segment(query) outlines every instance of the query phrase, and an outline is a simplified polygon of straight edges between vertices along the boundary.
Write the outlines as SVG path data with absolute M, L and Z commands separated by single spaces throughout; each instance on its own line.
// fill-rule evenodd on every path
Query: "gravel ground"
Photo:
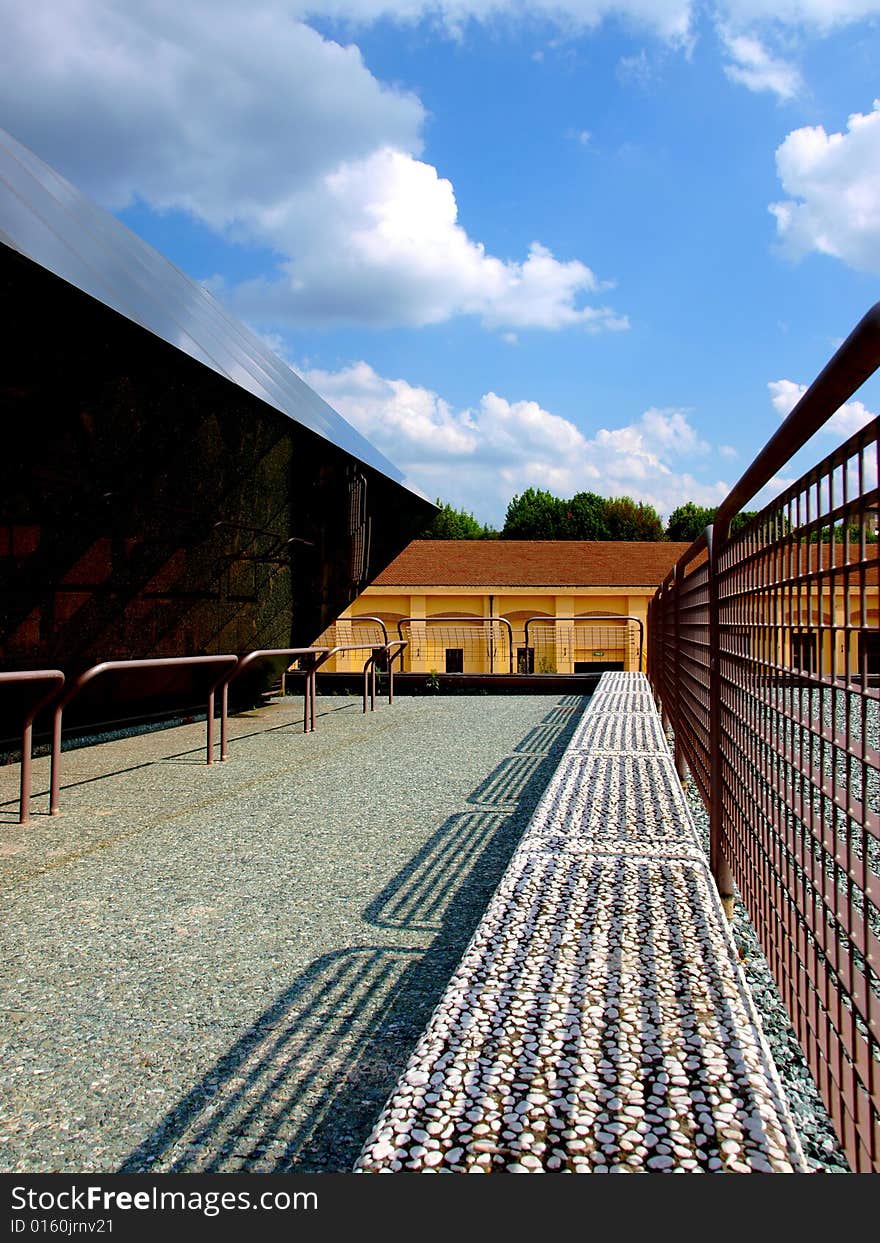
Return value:
M 63 816 L 50 821 L 37 796 L 34 821 L 23 830 L 15 823 L 16 765 L 0 771 L 0 886 L 5 907 L 5 985 L 0 1001 L 0 1170 L 263 1171 L 349 1169 L 488 903 L 586 701 L 535 697 L 438 697 L 401 700 L 363 718 L 358 700 L 324 700 L 317 734 L 306 739 L 298 732 L 299 704 L 290 702 L 232 719 L 233 762 L 207 771 L 202 764 L 203 724 L 65 753 Z M 847 1168 L 743 908 L 738 902 L 733 926 L 747 976 L 811 1167 L 840 1173 Z M 687 792 L 696 824 L 705 833 L 707 820 L 692 785 Z M 35 764 L 35 793 L 45 790 L 44 760 Z
M 363 716 L 358 699 L 322 699 L 316 734 L 302 735 L 300 701 L 291 699 L 231 719 L 231 762 L 205 768 L 203 723 L 65 752 L 60 817 L 45 815 L 46 760 L 35 762 L 34 820 L 22 828 L 16 822 L 17 765 L 0 770 L 0 894 L 5 916 L 0 933 L 0 1168 L 7 1171 L 306 1172 L 349 1170 L 492 895 L 586 701 L 578 697 L 400 697 Z

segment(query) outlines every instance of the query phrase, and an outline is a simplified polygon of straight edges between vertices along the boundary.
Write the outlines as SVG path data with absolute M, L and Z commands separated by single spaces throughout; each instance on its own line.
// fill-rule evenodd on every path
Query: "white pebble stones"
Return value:
M 654 711 L 643 675 L 606 674 L 575 738 L 580 748 L 590 738 L 590 715 L 616 714 L 622 725 L 595 722 L 603 751 L 597 758 L 572 746 L 555 773 L 474 937 L 355 1167 L 359 1172 L 417 1171 L 447 1173 L 797 1171 L 806 1167 L 733 945 L 668 754 L 657 743 L 656 721 L 637 722 Z M 577 785 L 586 773 L 594 788 Z

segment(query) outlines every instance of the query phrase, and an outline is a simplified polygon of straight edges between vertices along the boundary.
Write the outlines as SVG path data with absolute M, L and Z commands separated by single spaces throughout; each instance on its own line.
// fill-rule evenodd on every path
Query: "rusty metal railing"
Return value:
M 29 819 L 31 788 L 33 736 L 33 722 L 38 712 L 58 694 L 65 681 L 64 672 L 54 669 L 0 673 L 0 690 L 8 686 L 20 686 L 24 700 L 22 720 L 22 740 L 20 770 L 19 822 L 24 825 Z
M 604 614 L 587 614 L 567 616 L 556 616 L 536 615 L 525 620 L 523 629 L 524 637 L 524 644 L 527 655 L 529 650 L 529 630 L 533 623 L 555 626 L 557 622 L 570 623 L 576 623 L 599 622 L 612 625 L 619 622 L 627 623 L 627 634 L 630 622 L 638 625 L 639 635 L 638 668 L 641 672 L 644 667 L 645 637 L 645 629 L 643 620 L 639 617 L 634 615 Z
M 308 672 L 311 682 L 310 705 L 310 730 L 315 731 L 315 703 L 317 683 L 316 676 L 320 667 L 337 654 L 355 651 L 370 651 L 370 655 L 366 660 L 363 667 L 363 712 L 367 712 L 368 690 L 368 678 L 371 672 L 369 697 L 371 704 L 371 710 L 375 709 L 376 689 L 376 665 L 378 657 L 382 654 L 383 664 L 389 674 L 389 703 L 393 703 L 393 660 L 402 655 L 407 645 L 406 641 L 399 640 L 380 644 L 346 644 L 324 649 L 312 664 Z M 392 654 L 391 648 L 400 649 Z
M 649 612 L 649 677 L 673 730 L 680 772 L 687 765 L 710 816 L 710 859 L 718 889 L 729 908 L 735 883 L 749 912 L 819 1089 L 853 1171 L 880 1170 L 880 666 L 878 526 L 880 458 L 880 420 L 863 426 L 771 501 L 742 530 L 731 534 L 731 522 L 880 365 L 880 303 L 865 316 L 721 505 L 711 528 L 687 551 L 657 591 Z
M 220 685 L 221 697 L 221 723 L 220 728 L 221 750 L 221 761 L 228 760 L 228 697 L 230 683 L 239 677 L 243 673 L 259 664 L 289 658 L 299 658 L 301 664 L 305 662 L 303 669 L 305 675 L 303 713 L 303 731 L 309 733 L 309 725 L 312 714 L 310 708 L 310 697 L 314 690 L 311 674 L 311 667 L 316 656 L 327 651 L 326 647 L 311 646 L 305 647 L 278 649 L 261 649 L 250 652 L 240 658 L 237 663 L 223 679 Z M 290 669 L 292 663 L 289 659 L 286 669 Z
M 370 710 L 375 710 L 377 671 L 388 672 L 388 702 L 393 705 L 394 697 L 394 660 L 399 658 L 402 665 L 403 655 L 408 644 L 407 640 L 394 640 L 374 649 L 372 654 L 364 664 L 363 673 L 364 682 L 363 693 L 363 713 L 367 712 L 368 684 L 369 679 Z
M 238 662 L 238 656 L 225 654 L 212 656 L 197 656 L 102 662 L 86 670 L 68 684 L 60 698 L 55 703 L 53 712 L 50 791 L 50 815 L 58 815 L 60 798 L 63 710 L 88 685 L 96 679 L 107 675 L 139 671 L 151 672 L 166 669 L 188 667 L 212 667 L 224 670 L 209 684 L 207 700 L 206 763 L 213 764 L 213 747 L 215 692 L 223 680 L 226 670 Z
M 354 624 L 363 624 L 367 623 L 372 624 L 378 627 L 382 633 L 384 645 L 389 643 L 387 627 L 385 621 L 380 617 L 369 615 L 357 615 L 342 619 L 343 623 Z
M 407 617 L 399 619 L 397 626 L 399 638 L 403 640 L 403 626 L 428 626 L 445 624 L 454 628 L 454 637 L 460 642 L 473 641 L 474 635 L 479 634 L 478 645 L 470 655 L 483 655 L 483 641 L 491 673 L 494 672 L 494 627 L 498 626 L 502 635 L 506 632 L 508 647 L 508 666 L 511 674 L 514 670 L 513 628 L 508 619 L 502 616 L 431 616 L 421 618 Z

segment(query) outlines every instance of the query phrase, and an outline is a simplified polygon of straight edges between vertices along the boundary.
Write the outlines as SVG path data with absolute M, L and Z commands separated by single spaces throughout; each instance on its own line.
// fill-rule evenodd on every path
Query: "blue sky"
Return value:
M 0 56 L 0 124 L 231 306 L 423 490 L 499 524 L 510 496 L 533 484 L 564 495 L 585 489 L 651 501 L 665 514 L 687 499 L 716 504 L 880 292 L 880 0 L 577 0 L 524 4 L 509 0 L 252 0 L 68 0 L 0 0 L 5 36 Z M 880 408 L 880 383 L 871 381 L 837 420 L 831 433 L 856 427 Z

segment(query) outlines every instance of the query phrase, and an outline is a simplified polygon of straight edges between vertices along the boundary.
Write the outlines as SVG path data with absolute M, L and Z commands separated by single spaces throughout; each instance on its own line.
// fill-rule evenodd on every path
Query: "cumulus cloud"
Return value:
M 228 297 L 242 314 L 309 323 L 339 320 L 420 324 L 440 323 L 455 314 L 477 314 L 489 327 L 515 329 L 581 326 L 591 331 L 626 329 L 627 319 L 606 306 L 584 305 L 583 298 L 603 292 L 607 286 L 580 260 L 561 261 L 536 241 L 524 261 L 505 261 L 491 255 L 460 226 L 453 186 L 430 165 L 387 147 L 360 161 L 346 163 L 286 200 L 283 215 L 273 213 L 269 228 L 257 221 L 254 228 L 272 235 L 275 244 L 294 257 L 284 262 L 282 278 L 253 281 L 229 292 Z
M 116 210 L 140 200 L 157 210 L 180 209 L 233 240 L 268 247 L 279 256 L 276 271 L 241 288 L 222 291 L 241 311 L 262 322 L 427 324 L 470 313 L 496 329 L 583 327 L 591 331 L 626 328 L 626 316 L 592 300 L 606 287 L 579 258 L 558 258 L 537 240 L 523 257 L 495 257 L 459 223 L 454 187 L 420 158 L 425 111 L 415 95 L 377 81 L 354 46 L 342 47 L 296 19 L 297 6 L 278 0 L 257 0 L 246 8 L 230 0 L 146 0 L 135 6 L 120 1 L 74 0 L 60 8 L 53 0 L 33 0 L 26 12 L 11 0 L 0 0 L 5 35 L 0 60 L 0 100 L 8 129 L 83 188 Z
M 853 400 L 842 405 L 832 417 L 820 429 L 822 433 L 834 435 L 841 441 L 852 435 L 877 417 L 860 400 Z M 786 417 L 807 390 L 807 386 L 785 379 L 768 383 L 773 406 L 780 417 Z
M 776 152 L 777 174 L 789 198 L 770 205 L 783 246 L 793 258 L 813 251 L 833 256 L 857 269 L 880 272 L 880 100 L 876 100 L 870 113 L 855 113 L 848 118 L 847 131 L 828 134 L 822 126 L 808 126 L 790 132 Z
M 704 467 L 711 451 L 681 410 L 650 408 L 635 423 L 585 434 L 570 421 L 529 400 L 511 400 L 490 391 L 472 408 L 457 410 L 435 392 L 402 380 L 382 378 L 363 360 L 337 372 L 304 368 L 303 377 L 381 450 L 388 453 L 420 490 L 475 512 L 481 519 L 501 523 L 509 498 L 529 486 L 542 487 L 562 496 L 586 489 L 608 495 L 632 494 L 667 513 L 689 498 L 703 504 L 717 504 L 730 489 L 724 481 L 705 483 L 681 466 L 691 458 L 695 469 Z
M 256 216 L 268 224 L 294 187 L 374 151 L 381 142 L 418 155 L 425 109 L 413 94 L 380 83 L 366 67 L 356 46 L 341 47 L 295 19 L 279 0 L 257 0 L 247 7 L 224 0 L 190 0 L 185 6 L 165 0 L 143 0 L 137 5 L 89 0 L 35 0 L 25 8 L 13 0 L 0 0 L 4 34 L 0 56 L 0 95 L 4 127 L 82 187 L 115 210 L 140 198 L 158 208 L 184 208 L 215 228 Z
M 755 92 L 768 91 L 775 94 L 781 100 L 791 99 L 801 91 L 803 83 L 798 69 L 786 61 L 771 54 L 757 37 L 751 35 L 734 33 L 723 28 L 720 33 L 724 49 L 731 62 L 724 67 L 724 72 L 729 79 Z

